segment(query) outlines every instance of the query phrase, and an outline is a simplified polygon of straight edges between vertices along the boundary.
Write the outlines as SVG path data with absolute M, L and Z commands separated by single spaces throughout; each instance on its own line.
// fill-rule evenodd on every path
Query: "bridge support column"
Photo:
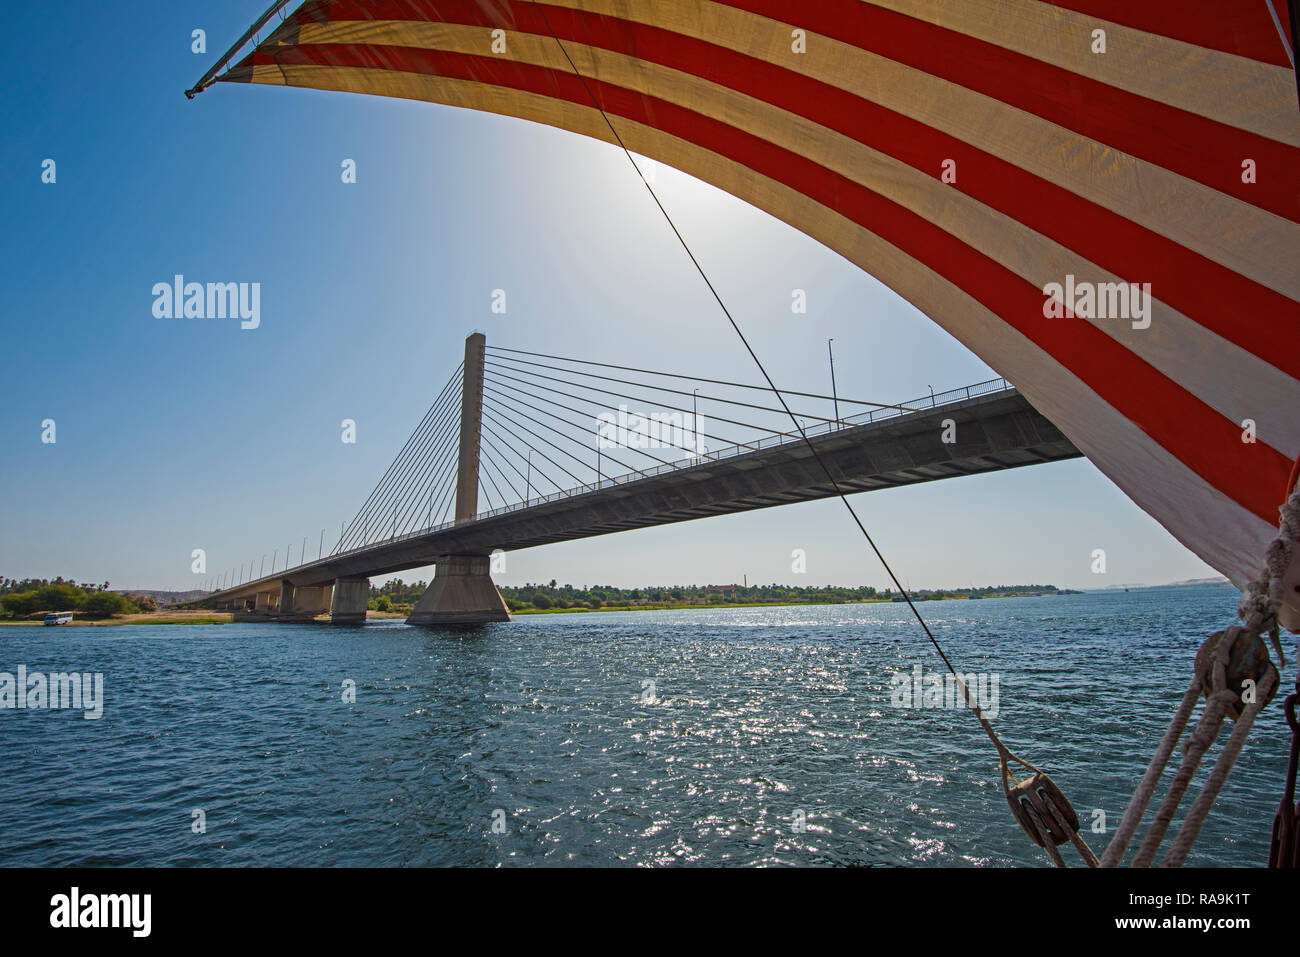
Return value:
M 479 624 L 512 620 L 507 607 L 490 578 L 490 556 L 451 555 L 438 557 L 435 577 L 407 620 L 407 624 L 420 625 Z
M 369 578 L 341 578 L 336 580 L 333 586 L 330 607 L 332 624 L 351 625 L 364 624 L 370 590 Z
M 283 608 L 281 614 L 282 619 L 297 621 L 313 621 L 316 617 L 331 612 L 332 586 L 297 586 L 292 588 L 291 606 L 286 612 Z

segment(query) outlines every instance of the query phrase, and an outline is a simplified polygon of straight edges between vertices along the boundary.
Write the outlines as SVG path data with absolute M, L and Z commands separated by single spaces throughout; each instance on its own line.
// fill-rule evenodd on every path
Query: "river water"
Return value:
M 5 797 L 0 803 L 0 865 L 885 865 L 978 867 L 1046 864 L 1012 820 L 998 784 L 995 753 L 968 711 L 905 707 L 891 675 L 941 667 L 904 604 L 531 616 L 467 633 L 429 631 L 386 620 L 355 628 L 251 624 L 0 630 L 0 670 L 102 672 L 103 716 L 89 721 L 74 711 L 0 710 Z M 997 678 L 997 729 L 1014 751 L 1054 775 L 1081 816 L 1088 841 L 1100 852 L 1108 835 L 1090 832 L 1094 823 L 1114 828 L 1189 678 L 1191 661 L 1202 639 L 1232 621 L 1237 592 L 1226 586 L 1194 586 L 1033 598 L 932 602 L 919 605 L 960 670 Z M 1278 699 L 1262 717 L 1189 863 L 1213 866 L 1261 866 L 1281 789 L 1289 738 Z

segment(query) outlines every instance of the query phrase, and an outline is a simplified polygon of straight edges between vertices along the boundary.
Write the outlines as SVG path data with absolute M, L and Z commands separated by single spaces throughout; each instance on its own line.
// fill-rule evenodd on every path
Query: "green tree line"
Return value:
M 902 600 L 891 589 L 879 590 L 871 586 L 798 586 L 771 584 L 690 585 L 656 586 L 628 589 L 610 585 L 578 587 L 553 580 L 546 584 L 526 584 L 522 586 L 499 586 L 499 590 L 511 611 L 531 607 L 542 609 L 689 603 L 711 605 L 744 604 L 769 602 L 778 603 L 832 604 L 868 601 Z M 1063 594 L 1055 585 L 1002 585 L 955 589 L 925 589 L 910 593 L 914 600 L 930 600 Z M 381 586 L 371 585 L 368 607 L 378 611 L 408 610 L 418 601 L 429 584 L 424 581 L 409 583 L 395 578 Z
M 26 618 L 39 613 L 74 611 L 87 618 L 101 619 L 123 614 L 154 611 L 157 607 L 156 600 L 149 595 L 125 595 L 108 590 L 110 583 L 106 581 L 101 584 L 82 584 L 60 577 L 53 579 L 14 579 L 0 576 L 0 619 Z

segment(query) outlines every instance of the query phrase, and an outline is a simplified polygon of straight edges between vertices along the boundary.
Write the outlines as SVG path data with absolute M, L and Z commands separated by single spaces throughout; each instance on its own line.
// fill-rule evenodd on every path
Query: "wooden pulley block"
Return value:
M 1049 832 L 1048 836 L 1053 844 L 1060 845 L 1070 841 L 1073 833 L 1078 832 L 1079 820 L 1070 802 L 1050 778 L 1044 772 L 1036 772 L 1032 776 L 1009 787 L 1004 786 L 1006 796 L 1014 816 L 1028 836 L 1039 846 L 1046 846 L 1040 835 L 1035 816 Z M 1063 830 L 1055 815 L 1049 809 L 1049 805 L 1055 808 L 1070 830 Z
M 1234 703 L 1227 708 L 1227 713 L 1235 720 L 1241 716 L 1246 703 L 1245 698 L 1248 688 L 1254 688 L 1253 693 L 1258 694 L 1264 678 L 1271 671 L 1276 672 L 1267 647 L 1262 637 L 1239 625 L 1235 625 L 1214 635 L 1204 643 L 1196 655 L 1195 670 L 1201 681 L 1203 693 L 1207 698 L 1224 689 L 1232 691 L 1236 697 Z M 1217 662 L 1219 645 L 1226 641 L 1231 642 L 1226 669 L 1222 681 L 1218 676 Z M 1276 691 L 1278 683 L 1275 679 L 1271 689 L 1261 703 L 1261 707 L 1266 706 Z
M 1282 602 L 1277 611 L 1277 619 L 1280 625 L 1293 633 L 1300 633 L 1300 547 L 1293 546 L 1291 559 L 1283 577 L 1283 587 Z

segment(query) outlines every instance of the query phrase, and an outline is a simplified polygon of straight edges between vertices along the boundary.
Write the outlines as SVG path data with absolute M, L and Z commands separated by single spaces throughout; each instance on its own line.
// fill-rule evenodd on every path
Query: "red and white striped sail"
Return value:
M 222 79 L 411 98 L 509 115 L 612 141 L 594 97 L 630 149 L 720 187 L 821 241 L 891 287 L 1011 381 L 1132 499 L 1207 562 L 1240 585 L 1259 571 L 1300 441 L 1300 127 L 1286 0 L 623 0 L 315 0 L 306 3 Z M 1116 313 L 1120 283 L 1150 284 L 1150 313 L 1102 317 L 1071 295 L 1065 316 L 1046 316 L 1046 295 L 1096 289 Z

